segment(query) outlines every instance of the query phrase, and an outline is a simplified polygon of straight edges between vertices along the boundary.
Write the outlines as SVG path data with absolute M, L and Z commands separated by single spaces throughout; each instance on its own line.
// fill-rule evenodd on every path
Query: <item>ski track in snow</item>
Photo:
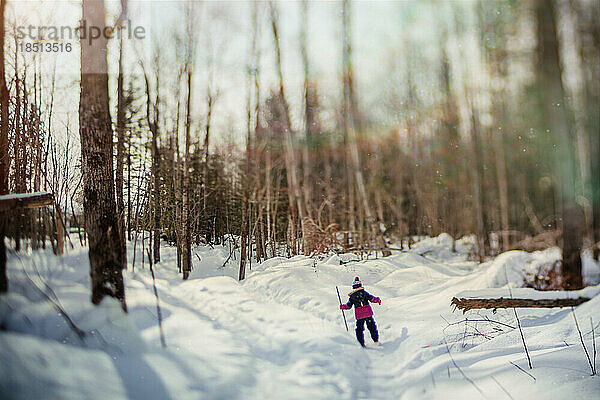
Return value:
M 273 258 L 260 264 L 253 263 L 244 282 L 236 282 L 237 264 L 235 260 L 219 269 L 229 254 L 227 247 L 196 247 L 199 257 L 189 280 L 182 282 L 175 265 L 175 249 L 162 247 L 162 262 L 155 266 L 156 283 L 160 298 L 167 349 L 162 349 L 156 321 L 156 306 L 149 269 L 140 270 L 141 250 L 137 248 L 135 273 L 131 268 L 132 244 L 128 248 L 130 265 L 125 277 L 129 316 L 122 316 L 115 301 L 106 301 L 97 309 L 89 304 L 86 250 L 77 248 L 60 260 L 41 251 L 25 256 L 9 255 L 9 279 L 12 291 L 0 309 L 1 322 L 8 332 L 0 332 L 0 398 L 97 399 L 380 399 L 519 398 L 536 399 L 596 398 L 600 391 L 600 378 L 591 376 L 570 309 L 518 309 L 534 368 L 529 371 L 518 329 L 494 330 L 495 325 L 484 322 L 450 325 L 464 319 L 491 319 L 516 326 L 512 310 L 452 313 L 450 298 L 463 291 L 518 286 L 523 268 L 533 268 L 558 256 L 555 249 L 530 254 L 518 251 L 507 252 L 481 265 L 468 261 L 469 237 L 457 243 L 458 253 L 449 252 L 451 240 L 446 234 L 417 243 L 410 252 L 397 253 L 384 259 L 360 260 L 352 255 L 333 255 L 319 261 L 302 256 Z M 367 329 L 364 334 L 368 349 L 361 349 L 355 339 L 353 310 L 345 313 L 350 330 L 346 333 L 334 287 L 338 285 L 344 302 L 351 282 L 358 274 L 367 290 L 382 299 L 382 305 L 372 305 L 383 346 L 374 347 Z M 88 334 L 83 343 L 76 338 L 53 308 L 40 298 L 22 273 L 24 268 L 39 286 L 35 266 L 77 324 L 89 332 L 95 329 L 101 334 Z M 588 322 L 600 323 L 600 295 L 575 309 L 589 350 L 593 341 Z M 586 280 L 597 282 L 600 268 L 586 257 L 585 264 Z M 447 348 L 455 362 L 474 384 L 469 383 L 453 364 Z M 536 381 L 515 367 L 514 363 L 532 374 Z M 594 333 L 600 341 L 600 325 Z M 597 294 L 600 287 L 587 288 Z

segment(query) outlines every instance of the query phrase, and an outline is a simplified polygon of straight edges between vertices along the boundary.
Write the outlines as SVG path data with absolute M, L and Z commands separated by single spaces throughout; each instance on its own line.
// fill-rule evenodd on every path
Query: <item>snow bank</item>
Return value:
M 475 296 L 508 292 L 509 284 L 515 296 L 554 296 L 520 288 L 523 273 L 560 257 L 556 250 L 532 253 L 511 251 L 481 264 L 468 260 L 473 238 L 456 241 L 456 252 L 451 251 L 452 241 L 448 234 L 420 241 L 410 250 L 381 259 L 361 260 L 354 254 L 330 255 L 322 258 L 280 257 L 249 266 L 245 282 L 236 281 L 239 255 L 227 246 L 202 246 L 194 248 L 194 268 L 189 280 L 182 281 L 176 269 L 176 256 L 174 248 L 162 247 L 162 262 L 155 266 L 156 284 L 160 298 L 167 349 L 162 348 L 156 318 L 156 304 L 149 270 L 141 267 L 142 253 L 138 242 L 135 267 L 133 263 L 133 245 L 129 244 L 128 270 L 124 272 L 129 314 L 123 314 L 115 301 L 106 301 L 96 308 L 89 303 L 89 279 L 86 250 L 78 247 L 59 259 L 46 250 L 18 256 L 10 253 L 8 264 L 10 291 L 0 303 L 0 398 L 23 399 L 258 399 L 271 398 L 294 399 L 433 399 L 526 398 L 537 399 L 596 398 L 600 390 L 600 381 L 590 373 L 570 309 L 518 309 L 518 313 L 532 359 L 535 381 L 512 364 L 527 370 L 527 362 L 512 310 L 487 310 L 453 313 L 449 301 L 456 295 Z M 368 291 L 382 298 L 382 304 L 372 306 L 384 346 L 363 350 L 355 343 L 353 312 L 345 312 L 350 331 L 346 332 L 335 287 L 339 286 L 342 301 L 346 301 L 354 276 L 359 276 Z M 600 284 L 581 290 L 582 296 L 595 297 L 575 309 L 585 343 L 590 349 L 593 338 L 589 319 L 594 320 L 596 341 L 600 335 Z M 60 304 L 86 336 L 81 340 L 39 290 Z M 600 268 L 590 258 L 583 258 L 587 282 L 592 282 Z M 467 381 L 454 364 L 475 384 Z
M 477 239 L 473 236 L 468 236 L 455 241 L 455 248 L 452 252 L 452 245 L 453 239 L 449 234 L 443 233 L 436 237 L 427 238 L 416 243 L 411 250 L 415 253 L 442 261 L 452 261 L 456 260 L 465 261 L 468 256 L 474 253 L 474 247 Z

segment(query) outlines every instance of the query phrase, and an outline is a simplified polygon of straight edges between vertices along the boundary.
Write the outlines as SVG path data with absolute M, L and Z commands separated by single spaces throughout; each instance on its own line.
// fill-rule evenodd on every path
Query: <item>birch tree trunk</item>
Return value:
M 506 48 L 506 23 L 511 17 L 509 12 L 497 13 L 487 12 L 482 2 L 477 4 L 479 25 L 481 33 L 480 42 L 484 50 L 485 64 L 489 73 L 486 90 L 490 92 L 492 101 L 491 110 L 496 123 L 491 131 L 491 142 L 494 146 L 493 150 L 498 190 L 499 209 L 502 243 L 500 249 L 505 252 L 510 248 L 509 205 L 508 184 L 505 153 L 504 136 L 506 131 L 505 127 L 508 122 L 506 108 L 507 95 L 505 87 L 508 82 L 508 64 Z M 487 39 L 492 32 L 496 40 L 494 45 L 490 45 Z M 491 82 L 502 82 L 498 89 Z
M 82 158 L 82 169 L 84 188 L 84 208 L 86 228 L 89 240 L 89 255 L 92 286 L 92 303 L 99 304 L 106 295 L 119 300 L 122 307 L 126 312 L 125 294 L 122 273 L 125 264 L 114 193 L 112 133 L 109 108 L 108 87 L 108 69 L 106 55 L 107 39 L 102 36 L 96 39 L 86 38 L 81 40 L 81 88 L 79 110 L 79 118 Z M 84 0 L 82 4 L 83 10 L 83 21 L 90 27 L 105 29 L 104 0 Z
M 182 181 L 180 164 L 181 164 L 179 145 L 180 113 L 181 107 L 181 83 L 184 69 L 182 66 L 178 72 L 176 92 L 177 101 L 176 106 L 176 113 L 173 136 L 173 153 L 172 166 L 173 170 L 172 179 L 172 185 L 175 195 L 175 229 L 177 253 L 177 264 L 178 272 L 182 273 L 182 220 L 181 215 L 182 193 Z
M 117 119 L 116 123 L 117 137 L 116 166 L 115 176 L 116 198 L 116 206 L 119 224 L 119 229 L 123 246 L 123 257 L 126 261 L 125 221 L 124 220 L 125 213 L 123 188 L 124 180 L 124 162 L 125 148 L 124 144 L 125 138 L 125 103 L 123 83 L 123 40 L 121 36 L 119 43 L 119 69 L 117 81 Z
M 450 66 L 448 57 L 445 50 L 442 54 L 441 77 L 441 85 L 445 99 L 442 107 L 443 117 L 443 137 L 445 148 L 442 159 L 445 174 L 447 183 L 445 190 L 445 205 L 443 208 L 445 223 L 445 228 L 451 235 L 453 239 L 452 251 L 455 251 L 456 240 L 460 232 L 460 219 L 457 215 L 456 211 L 459 206 L 458 200 L 459 196 L 460 176 L 461 166 L 459 160 L 460 142 L 458 129 L 459 123 L 458 112 L 455 98 L 451 90 L 450 75 Z M 444 48 L 444 44 L 440 47 Z
M 158 74 L 157 76 L 157 89 L 155 107 L 154 105 L 155 113 L 152 132 L 152 169 L 153 189 L 153 225 L 153 258 L 154 264 L 160 262 L 160 247 L 161 225 L 161 214 L 162 212 L 160 194 L 159 157 L 158 138 L 159 134 L 158 130 L 159 118 L 159 109 Z
M 480 144 L 479 142 L 481 138 L 480 125 L 478 113 L 474 106 L 471 103 L 471 120 L 472 126 L 470 127 L 471 141 L 474 165 L 474 169 L 472 172 L 473 180 L 472 184 L 475 210 L 475 225 L 477 234 L 478 248 L 478 258 L 480 263 L 483 263 L 486 253 L 486 241 L 487 233 L 485 225 L 484 214 L 485 207 L 483 201 L 482 185 L 483 177 L 483 163 Z
M 187 91 L 186 112 L 185 133 L 185 145 L 183 173 L 182 194 L 182 258 L 182 262 L 183 280 L 188 279 L 191 269 L 192 260 L 191 259 L 191 245 L 189 192 L 190 180 L 189 172 L 190 166 L 191 120 L 192 77 L 192 68 L 189 63 L 186 67 L 187 71 Z
M 242 221 L 240 243 L 241 248 L 240 259 L 240 263 L 238 277 L 240 281 L 245 279 L 246 269 L 246 263 L 248 256 L 249 233 L 250 227 L 249 218 L 250 176 L 250 149 L 252 144 L 251 141 L 251 96 L 251 72 L 249 72 L 248 87 L 247 112 L 247 135 L 245 155 L 244 165 L 243 188 L 242 208 L 241 219 Z M 253 36 L 252 45 L 252 53 L 255 49 L 255 40 L 256 36 Z
M 304 237 L 304 220 L 306 216 L 303 200 L 299 185 L 298 174 L 298 169 L 295 156 L 293 144 L 291 121 L 289 113 L 289 107 L 285 95 L 281 58 L 280 46 L 278 32 L 278 21 L 277 12 L 274 3 L 270 1 L 272 29 L 276 53 L 276 64 L 279 81 L 279 93 L 284 113 L 285 156 L 286 168 L 288 176 L 290 209 L 293 214 L 292 222 L 295 218 L 295 212 L 297 211 L 301 229 Z M 305 253 L 309 249 L 303 249 Z
M 301 51 L 304 75 L 304 120 L 305 142 L 303 148 L 303 180 L 302 184 L 304 199 L 304 203 L 306 206 L 306 210 L 308 217 L 312 218 L 312 209 L 311 205 L 312 193 L 312 183 L 310 179 L 310 173 L 311 169 L 309 148 L 312 141 L 312 125 L 313 121 L 310 100 L 310 84 L 309 63 L 307 49 L 307 44 L 308 14 L 308 0 L 302 0 L 302 20 L 300 37 Z
M 377 220 L 371 209 L 364 182 L 364 178 L 361 169 L 357 140 L 357 130 L 360 130 L 360 118 L 358 114 L 357 102 L 355 98 L 353 86 L 351 59 L 350 7 L 349 0 L 344 0 L 343 5 L 344 49 L 344 67 L 345 75 L 344 84 L 348 87 L 345 91 L 346 97 L 345 101 L 348 106 L 344 107 L 351 112 L 343 117 L 347 119 L 346 125 L 349 150 L 354 179 L 361 200 L 366 222 L 369 227 L 372 238 L 379 248 L 384 248 L 386 245 Z M 392 254 L 386 251 L 383 256 Z
M 343 21 L 343 36 L 344 40 L 343 47 L 343 91 L 342 120 L 344 139 L 344 144 L 347 150 L 344 155 L 344 160 L 346 169 L 348 204 L 348 230 L 350 231 L 346 237 L 346 247 L 357 247 L 355 236 L 356 232 L 355 197 L 355 188 L 352 170 L 352 161 L 350 148 L 349 128 L 348 124 L 351 118 L 349 116 L 351 112 L 349 102 L 350 95 L 349 92 L 351 84 L 351 74 L 350 59 L 351 47 L 349 33 L 349 24 L 350 16 L 349 3 L 344 0 L 342 13 Z
M 241 213 L 242 222 L 240 242 L 241 247 L 240 262 L 238 277 L 240 281 L 245 279 L 246 269 L 246 262 L 249 257 L 247 248 L 251 247 L 250 228 L 250 181 L 252 134 L 252 129 L 251 125 L 252 117 L 252 86 L 256 84 L 256 80 L 253 84 L 252 78 L 254 69 L 257 68 L 256 59 L 258 27 L 257 17 L 258 9 L 258 4 L 254 2 L 252 19 L 253 27 L 253 32 L 251 42 L 251 46 L 248 60 L 247 103 L 247 127 L 246 125 L 247 133 L 245 156 L 244 173 L 243 182 L 242 215 Z M 252 68 L 251 64 L 255 64 Z
M 149 204 L 152 211 L 152 233 L 153 241 L 152 245 L 153 249 L 152 254 L 154 264 L 160 262 L 160 244 L 161 224 L 160 187 L 159 164 L 159 151 L 158 147 L 159 129 L 160 91 L 160 85 L 159 78 L 160 74 L 159 63 L 159 57 L 157 53 L 157 61 L 155 67 L 156 92 L 154 101 L 151 100 L 151 93 L 148 76 L 144 69 L 144 75 L 146 94 L 146 117 L 147 123 L 152 135 L 151 140 L 151 192 Z
M 207 103 L 207 116 L 204 142 L 202 150 L 203 151 L 202 166 L 202 206 L 203 220 L 205 224 L 209 224 L 209 218 L 207 214 L 208 184 L 209 154 L 210 137 L 215 104 L 218 97 L 218 90 L 214 89 L 215 84 L 214 77 L 214 72 L 212 69 L 209 74 L 206 97 Z M 210 222 L 211 226 L 210 229 L 206 229 L 207 234 L 206 238 L 209 243 L 215 239 L 217 221 L 214 219 Z
M 510 236 L 509 213 L 508 183 L 505 159 L 505 151 L 503 137 L 504 133 L 502 129 L 500 129 L 494 134 L 495 142 L 495 158 L 500 204 L 500 210 L 502 233 L 502 250 L 507 252 L 510 248 Z

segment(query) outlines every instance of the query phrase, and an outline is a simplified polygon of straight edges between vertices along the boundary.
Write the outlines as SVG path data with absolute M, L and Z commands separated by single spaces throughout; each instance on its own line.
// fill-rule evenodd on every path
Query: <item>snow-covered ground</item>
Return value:
M 243 283 L 236 282 L 238 259 L 220 268 L 229 255 L 228 247 L 198 247 L 194 251 L 195 268 L 189 281 L 182 281 L 175 267 L 175 249 L 162 247 L 162 262 L 155 267 L 167 348 L 161 347 L 151 275 L 148 267 L 141 269 L 141 250 L 137 253 L 135 273 L 131 267 L 133 253 L 129 244 L 129 267 L 125 274 L 128 315 L 123 314 L 115 301 L 106 300 L 97 308 L 90 304 L 87 249 L 77 247 L 58 259 L 49 250 L 17 255 L 8 253 L 9 294 L 0 303 L 0 398 L 13 399 L 445 399 L 595 399 L 600 397 L 600 376 L 593 377 L 570 309 L 517 309 L 534 369 L 529 369 L 513 310 L 453 312 L 449 301 L 461 291 L 521 286 L 523 272 L 560 257 L 557 249 L 529 254 L 521 251 L 509 251 L 481 265 L 467 260 L 470 239 L 459 241 L 456 254 L 450 251 L 451 239 L 443 235 L 419 242 L 412 250 L 381 259 L 361 260 L 351 255 L 332 255 L 319 260 L 306 257 L 276 258 L 254 265 Z M 382 304 L 373 306 L 383 345 L 375 348 L 366 334 L 369 349 L 362 349 L 355 340 L 353 312 L 346 312 L 350 333 L 345 330 L 335 288 L 337 284 L 345 302 L 353 277 L 358 275 L 369 292 L 382 298 Z M 590 320 L 594 323 L 596 340 L 600 346 L 600 295 L 574 309 L 591 358 L 593 342 Z M 586 255 L 584 262 L 586 280 L 594 285 L 600 282 L 600 268 Z M 86 333 L 81 339 L 47 298 L 61 304 L 77 327 Z M 593 295 L 600 290 L 598 286 L 586 290 Z

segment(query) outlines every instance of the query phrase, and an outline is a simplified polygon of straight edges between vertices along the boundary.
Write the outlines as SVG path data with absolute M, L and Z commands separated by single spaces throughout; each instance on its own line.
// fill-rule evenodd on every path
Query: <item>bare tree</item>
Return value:
M 492 113 L 495 120 L 495 128 L 490 132 L 493 149 L 497 181 L 502 243 L 501 249 L 505 251 L 510 248 L 509 203 L 508 182 L 504 138 L 507 127 L 506 86 L 508 71 L 508 62 L 506 48 L 506 25 L 512 16 L 508 6 L 499 13 L 495 7 L 489 7 L 479 0 L 478 8 L 480 31 L 480 42 L 484 50 L 485 64 L 489 74 L 489 81 L 502 82 L 497 89 L 488 82 L 489 89 L 492 99 Z M 488 39 L 491 33 L 495 39 L 492 44 Z
M 181 189 L 182 193 L 182 263 L 183 279 L 187 280 L 192 268 L 191 246 L 190 195 L 190 171 L 191 163 L 190 159 L 191 133 L 191 112 L 192 90 L 193 66 L 194 49 L 193 26 L 193 7 L 190 5 L 189 11 L 187 45 L 187 50 L 185 68 L 187 79 L 186 120 L 185 121 L 185 144 L 183 170 L 183 180 Z
M 126 122 L 125 111 L 125 99 L 123 83 L 124 67 L 123 63 L 124 61 L 123 38 L 121 35 L 119 41 L 119 66 L 117 82 L 117 119 L 116 123 L 117 141 L 115 182 L 116 192 L 116 203 L 120 234 L 123 245 L 123 258 L 126 259 L 125 222 L 125 212 L 123 186 L 124 184 L 124 176 L 125 138 L 125 126 Z M 122 0 L 122 16 L 126 14 L 127 0 Z
M 357 140 L 357 133 L 361 128 L 361 119 L 359 115 L 353 82 L 353 73 L 351 63 L 351 41 L 350 18 L 350 4 L 348 0 L 344 0 L 343 5 L 344 50 L 344 102 L 347 106 L 344 108 L 349 112 L 344 115 L 347 132 L 347 143 L 348 143 L 353 176 L 362 202 L 362 209 L 365 215 L 366 223 L 368 224 L 372 238 L 379 248 L 384 248 L 386 245 L 376 217 L 372 211 L 365 187 L 363 174 L 361 168 Z M 385 255 L 391 255 L 386 250 Z
M 6 0 L 1 0 L 0 3 L 0 195 L 8 193 L 9 155 L 9 94 L 6 82 L 5 71 L 5 54 L 4 50 L 5 38 L 5 18 L 4 16 L 6 4 Z M 0 214 L 0 293 L 7 293 L 8 287 L 6 272 L 6 251 L 4 239 L 5 235 L 5 218 L 3 214 Z
M 81 40 L 81 89 L 79 109 L 79 117 L 82 159 L 82 169 L 84 188 L 84 208 L 86 228 L 89 240 L 89 249 L 90 271 L 92 282 L 92 303 L 99 304 L 106 295 L 120 300 L 122 307 L 126 311 L 125 294 L 122 273 L 125 264 L 122 247 L 123 243 L 120 233 L 114 193 L 112 133 L 109 108 L 108 87 L 108 68 L 106 56 L 107 39 L 102 35 L 96 39 L 88 37 Z M 101 30 L 106 30 L 104 0 L 84 0 L 82 4 L 84 21 L 88 27 L 97 27 Z
M 478 244 L 477 249 L 479 262 L 483 262 L 486 255 L 486 243 L 488 239 L 488 233 L 486 228 L 485 215 L 485 209 L 483 187 L 483 171 L 484 165 L 481 141 L 481 128 L 479 116 L 479 112 L 476 108 L 467 94 L 467 101 L 471 101 L 470 105 L 471 109 L 471 119 L 470 134 L 472 154 L 474 164 L 474 168 L 472 174 L 473 199 L 475 207 L 475 213 L 474 217 Z
M 160 133 L 159 131 L 160 89 L 160 51 L 158 47 L 155 50 L 154 68 L 155 80 L 155 91 L 154 100 L 152 97 L 148 74 L 141 64 L 144 72 L 146 103 L 146 120 L 151 133 L 151 184 L 152 192 L 150 204 L 152 218 L 153 252 L 152 252 L 154 263 L 160 262 L 160 244 L 161 224 L 160 187 L 159 164 L 159 154 L 158 141 Z
M 535 9 L 537 21 L 538 47 L 538 63 L 537 67 L 538 77 L 537 89 L 539 94 L 539 105 L 545 130 L 551 137 L 550 143 L 557 146 L 554 162 L 557 185 L 555 189 L 558 197 L 562 219 L 562 272 L 565 288 L 572 289 L 581 288 L 583 284 L 581 254 L 582 242 L 583 235 L 581 230 L 585 223 L 583 211 L 575 201 L 577 176 L 572 144 L 576 142 L 565 102 L 566 98 L 562 80 L 562 73 L 556 19 L 556 5 L 554 1 L 547 2 L 542 0 L 537 0 Z
M 284 83 L 281 59 L 280 42 L 278 32 L 278 16 L 275 4 L 271 0 L 270 5 L 272 30 L 275 47 L 276 64 L 279 80 L 279 94 L 284 116 L 285 153 L 286 169 L 288 176 L 290 212 L 292 217 L 290 223 L 292 225 L 296 225 L 296 212 L 299 219 L 301 230 L 303 234 L 306 214 L 302 196 L 299 185 L 298 170 L 293 143 L 292 129 L 288 103 L 285 96 Z
M 308 16 L 308 0 L 302 0 L 302 19 L 300 37 L 300 46 L 304 76 L 304 125 L 305 141 L 302 154 L 303 160 L 303 180 L 302 185 L 305 204 L 308 217 L 312 217 L 312 209 L 311 205 L 312 195 L 312 183 L 310 178 L 311 166 L 310 154 L 312 139 L 314 117 L 311 105 L 311 92 L 312 88 L 310 80 L 310 75 L 307 42 Z
M 241 228 L 240 245 L 241 251 L 238 278 L 240 281 L 245 279 L 246 271 L 246 265 L 248 257 L 248 245 L 250 241 L 250 218 L 249 214 L 250 192 L 250 175 L 252 139 L 252 128 L 251 124 L 252 118 L 252 89 L 253 83 L 252 81 L 254 70 L 251 65 L 256 63 L 257 42 L 258 34 L 258 4 L 254 2 L 252 17 L 253 30 L 249 55 L 248 78 L 247 117 L 247 135 L 245 152 L 243 185 L 242 192 Z
M 460 141 L 458 129 L 459 123 L 458 112 L 456 102 L 451 90 L 450 75 L 450 67 L 448 58 L 443 44 L 442 47 L 441 83 L 442 91 L 444 98 L 442 108 L 442 125 L 444 149 L 441 159 L 443 164 L 442 166 L 446 180 L 444 199 L 443 217 L 445 221 L 445 228 L 449 234 L 453 237 L 453 245 L 452 250 L 455 251 L 455 245 L 457 237 L 460 233 L 459 229 L 460 221 L 456 211 L 459 207 L 459 185 L 460 165 L 459 161 Z

